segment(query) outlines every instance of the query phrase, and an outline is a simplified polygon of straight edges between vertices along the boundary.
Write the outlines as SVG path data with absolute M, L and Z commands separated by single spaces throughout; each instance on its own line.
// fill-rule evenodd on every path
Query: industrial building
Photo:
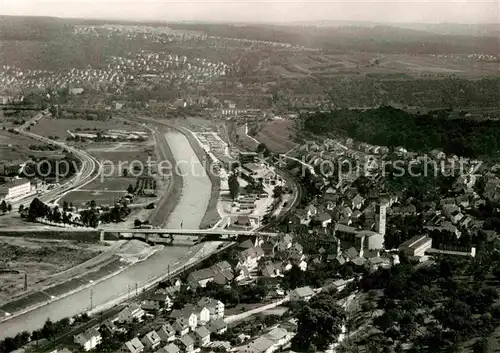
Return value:
M 32 191 L 31 182 L 27 179 L 21 178 L 19 179 L 15 179 L 7 183 L 0 186 L 0 200 L 10 200 L 17 199 L 29 195 Z

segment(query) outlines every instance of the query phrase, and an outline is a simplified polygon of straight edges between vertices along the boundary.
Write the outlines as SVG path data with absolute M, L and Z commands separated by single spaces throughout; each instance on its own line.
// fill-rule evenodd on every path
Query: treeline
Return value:
M 21 41 L 44 40 L 53 39 L 62 32 L 71 30 L 71 26 L 57 18 L 45 17 L 34 17 L 2 16 L 0 18 L 0 38 L 3 40 L 14 40 Z
M 327 112 L 319 112 L 303 116 L 304 130 L 318 135 L 331 134 L 345 136 L 372 144 L 393 147 L 402 146 L 413 151 L 428 152 L 434 149 L 440 149 L 444 152 L 466 157 L 490 156 L 498 154 L 500 146 L 500 127 L 497 121 L 488 120 L 484 121 L 474 121 L 466 119 L 453 119 L 449 117 L 450 112 L 445 110 L 438 111 L 425 114 L 414 114 L 387 106 L 375 109 L 367 110 L 342 110 Z
M 66 179 L 71 177 L 77 173 L 81 166 L 82 161 L 72 154 L 66 154 L 62 159 L 45 158 L 45 157 L 36 159 L 26 164 L 23 169 L 20 176 L 30 178 L 36 177 L 43 180 L 56 178 L 61 179 Z M 51 150 L 49 149 L 39 149 L 42 150 Z
M 341 108 L 354 107 L 372 107 L 393 102 L 402 106 L 423 106 L 431 108 L 450 107 L 459 108 L 478 107 L 498 107 L 500 100 L 500 92 L 498 88 L 500 84 L 500 78 L 485 78 L 478 80 L 471 80 L 460 78 L 450 78 L 394 79 L 388 79 L 369 78 L 361 80 L 351 79 L 342 81 L 330 79 L 323 88 L 335 105 Z

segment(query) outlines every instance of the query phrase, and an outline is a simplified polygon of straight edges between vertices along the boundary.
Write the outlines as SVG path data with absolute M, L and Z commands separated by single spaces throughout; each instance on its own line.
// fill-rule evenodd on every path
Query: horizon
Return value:
M 480 25 L 497 24 L 500 19 L 500 7 L 498 1 L 458 0 L 450 0 L 435 2 L 428 0 L 402 2 L 393 0 L 385 1 L 374 0 L 358 1 L 337 1 L 333 0 L 320 2 L 262 0 L 258 1 L 197 1 L 193 0 L 175 1 L 166 0 L 162 1 L 147 0 L 142 2 L 122 0 L 108 0 L 104 2 L 96 0 L 67 0 L 63 2 L 51 0 L 2 0 L 2 15 L 15 16 L 55 17 L 60 18 L 143 22 L 228 23 L 263 24 L 278 24 L 344 22 L 383 24 L 411 24 L 430 25 L 441 24 Z

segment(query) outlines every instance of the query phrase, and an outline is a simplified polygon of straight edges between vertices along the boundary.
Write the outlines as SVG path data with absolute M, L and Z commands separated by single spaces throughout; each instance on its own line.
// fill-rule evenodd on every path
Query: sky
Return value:
M 252 1 L 240 0 L 107 0 L 0 0 L 0 13 L 7 15 L 27 15 L 84 18 L 94 18 L 146 20 L 183 21 L 276 22 L 335 20 L 383 22 L 445 23 L 500 23 L 500 0 L 408 0 L 404 1 L 392 0 L 325 0 L 321 1 L 293 0 L 256 0 Z

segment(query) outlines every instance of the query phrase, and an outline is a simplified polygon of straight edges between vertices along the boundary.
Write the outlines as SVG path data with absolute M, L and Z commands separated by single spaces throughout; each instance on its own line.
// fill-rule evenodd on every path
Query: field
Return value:
M 135 186 L 141 170 L 133 170 L 134 165 L 146 165 L 149 156 L 152 161 L 156 160 L 154 148 L 151 144 L 141 143 L 143 144 L 123 142 L 121 143 L 113 143 L 95 144 L 86 150 L 101 163 L 101 175 L 94 181 L 78 191 L 74 191 L 64 196 L 61 202 L 67 201 L 72 203 L 76 206 L 80 206 L 93 199 L 99 205 L 111 205 L 122 196 L 124 196 L 129 185 Z M 124 169 L 128 170 L 128 175 L 124 174 Z
M 0 272 L 0 282 L 3 284 L 0 287 L 0 302 L 4 302 L 13 296 L 22 292 L 24 284 L 24 273 L 28 273 L 28 285 L 31 287 L 42 281 L 46 280 L 55 274 L 61 272 L 86 261 L 96 256 L 102 250 L 102 246 L 86 244 L 68 241 L 54 241 L 30 239 L 24 238 L 4 237 L 0 239 L 0 258 L 3 260 L 0 264 L 0 269 L 5 273 Z
M 15 162 L 23 163 L 27 160 L 29 155 L 39 155 L 34 151 L 29 150 L 29 145 L 38 145 L 37 141 L 31 139 L 27 137 L 21 135 L 10 133 L 6 131 L 0 131 L 0 168 L 4 165 L 9 165 Z M 42 151 L 41 155 L 45 153 Z
M 329 52 L 305 51 L 300 53 L 293 53 L 289 52 L 279 53 L 270 59 L 261 60 L 257 66 L 257 70 L 262 73 L 271 73 L 286 78 L 297 78 L 311 76 L 326 78 L 341 75 L 368 75 L 372 74 L 391 75 L 397 75 L 403 78 L 409 78 L 415 76 L 438 77 L 444 75 L 448 76 L 453 75 L 467 77 L 499 75 L 498 63 L 472 61 L 468 60 L 467 55 L 450 55 L 446 56 L 426 55 L 386 54 L 359 52 Z
M 263 143 L 272 151 L 278 153 L 285 153 L 297 145 L 292 139 L 294 122 L 290 120 L 276 120 L 278 121 L 267 122 L 260 128 L 258 133 L 255 137 L 259 142 Z

